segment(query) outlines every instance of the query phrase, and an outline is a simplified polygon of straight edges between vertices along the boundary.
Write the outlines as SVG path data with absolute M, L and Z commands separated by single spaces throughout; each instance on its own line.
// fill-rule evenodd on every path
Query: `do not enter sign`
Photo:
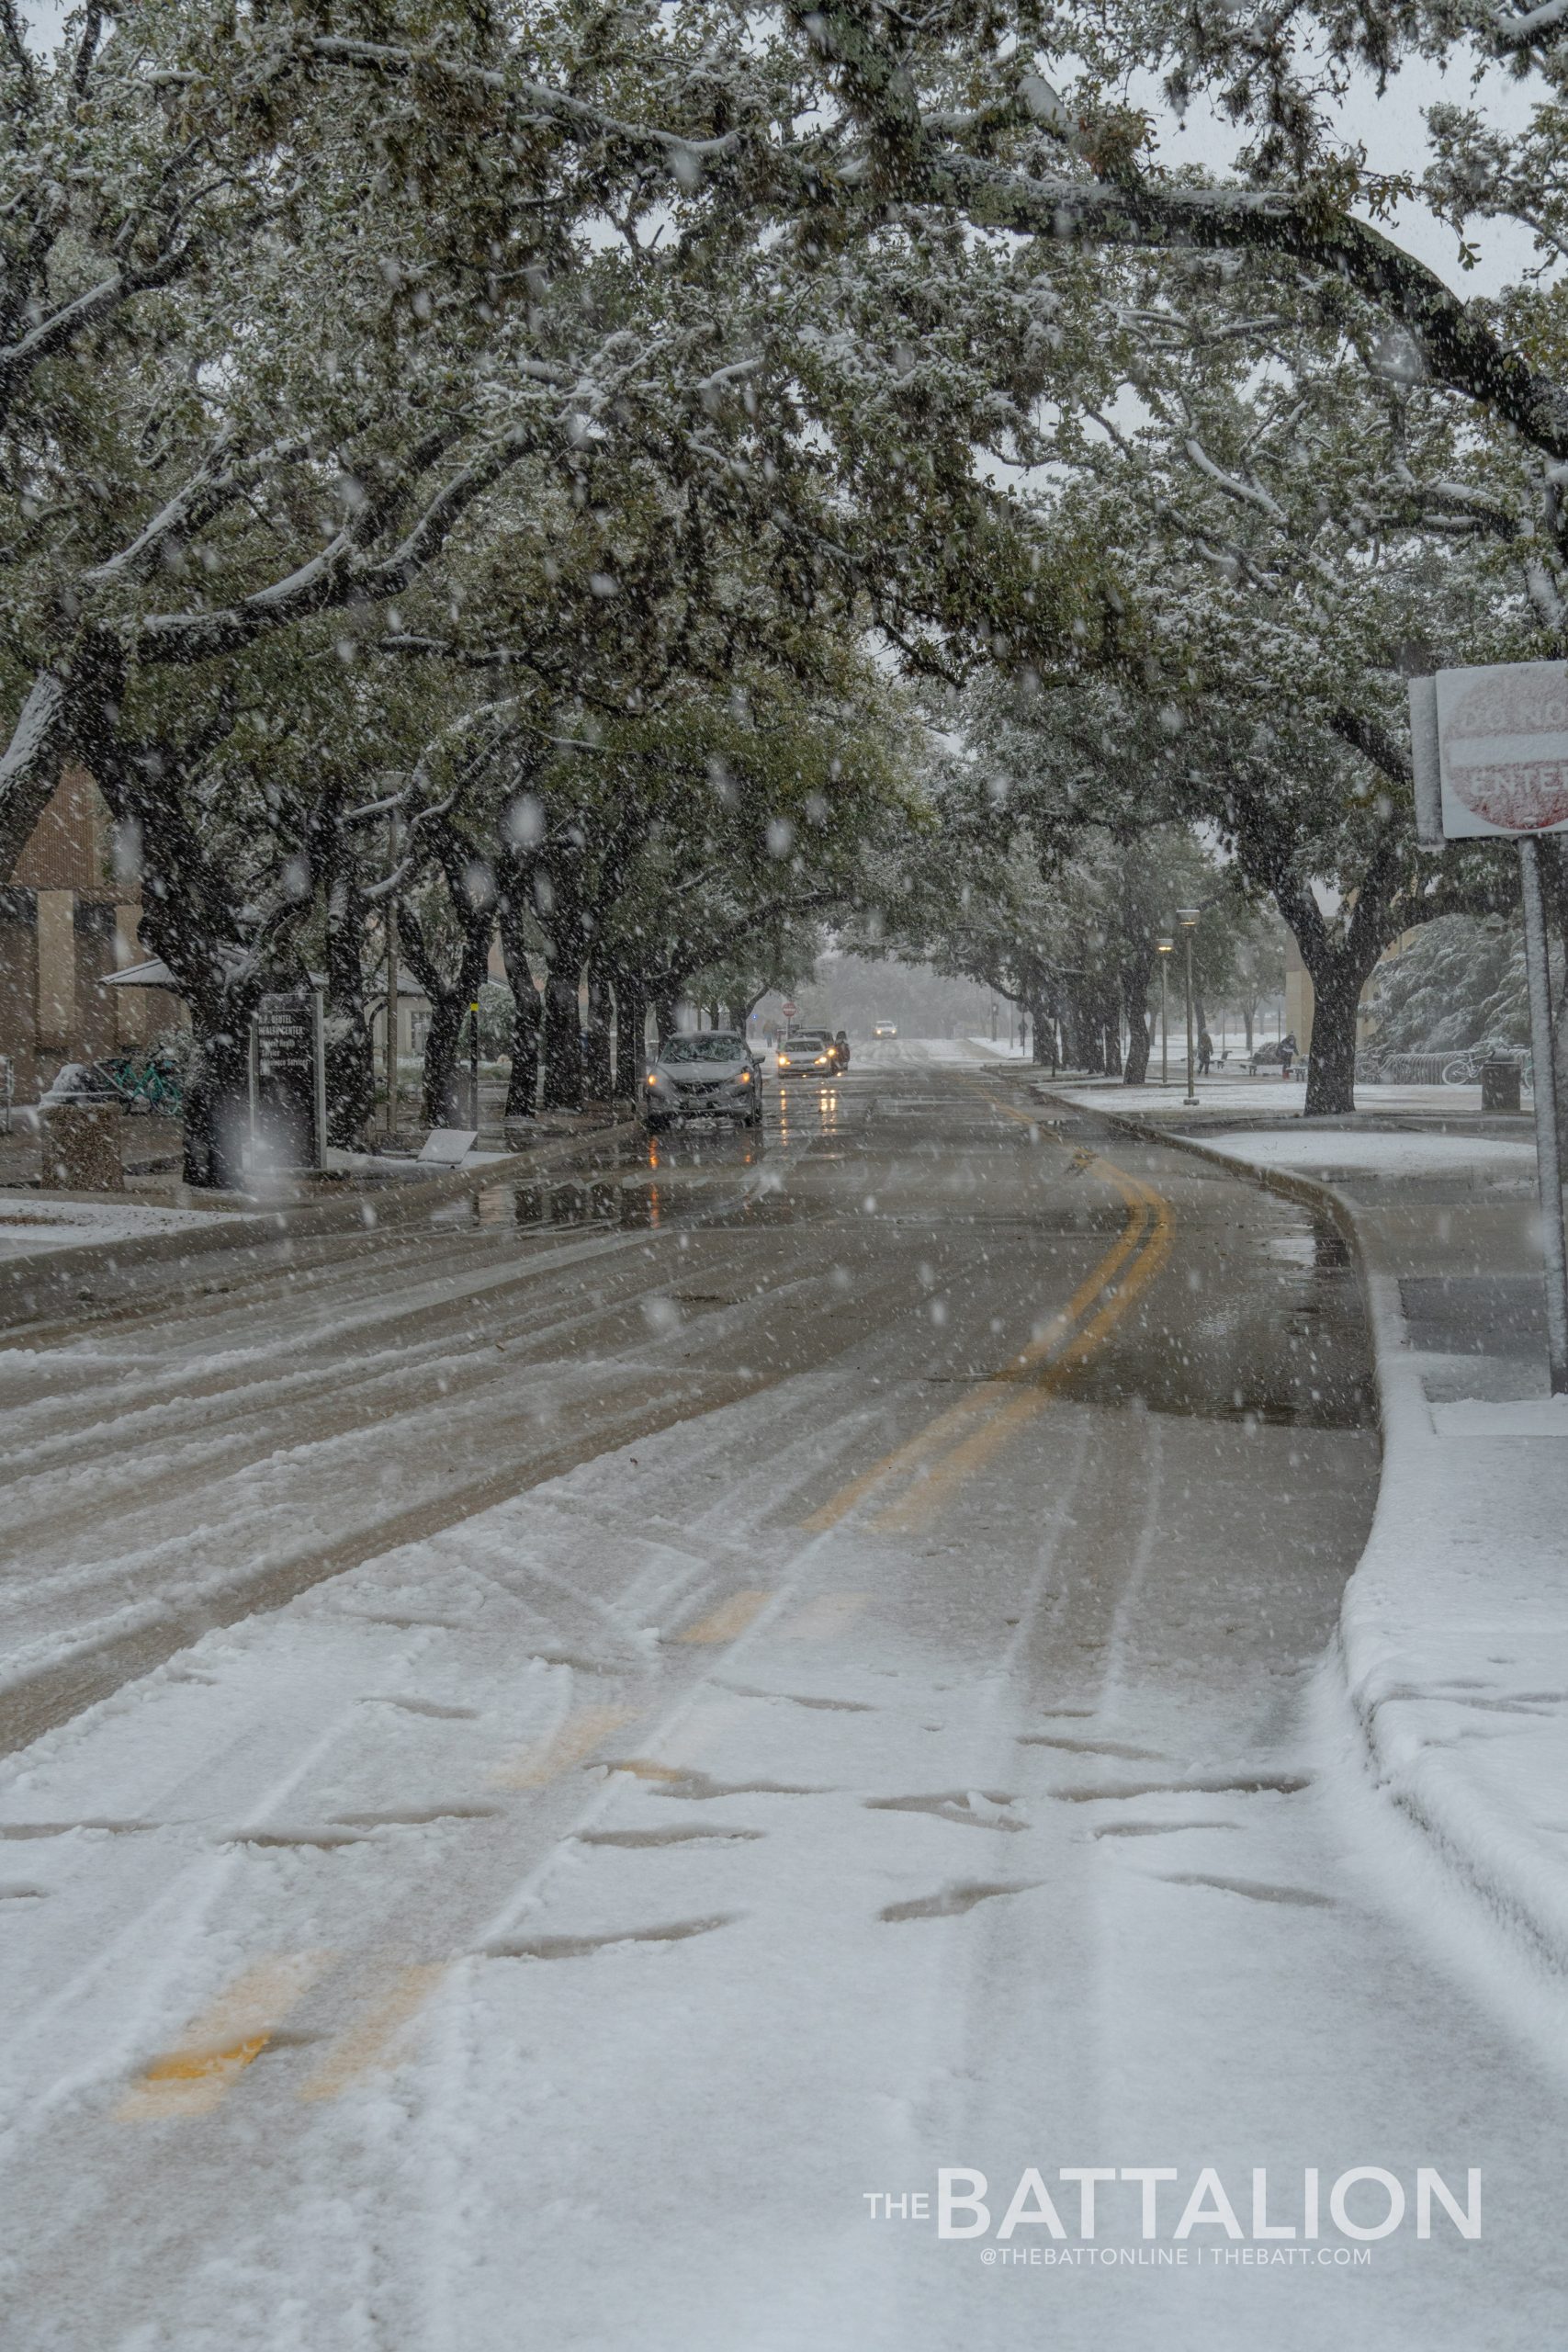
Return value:
M 1418 827 L 1424 841 L 1530 834 L 1568 828 L 1568 663 L 1537 662 L 1453 669 L 1411 684 L 1411 698 Z

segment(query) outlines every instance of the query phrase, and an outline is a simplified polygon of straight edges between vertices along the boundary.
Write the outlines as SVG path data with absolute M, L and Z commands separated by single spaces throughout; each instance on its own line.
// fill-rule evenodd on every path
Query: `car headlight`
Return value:
M 829 1057 L 825 1055 L 819 1055 L 815 1057 L 815 1065 L 819 1067 L 825 1066 Z
M 736 1082 L 742 1086 L 748 1086 L 752 1082 L 750 1070 L 744 1070 L 738 1074 Z
M 777 1057 L 777 1065 L 781 1069 L 792 1067 L 791 1057 L 781 1053 Z
M 652 1071 L 648 1074 L 647 1083 L 649 1088 L 657 1089 L 662 1086 L 665 1082 L 660 1073 L 657 1071 Z

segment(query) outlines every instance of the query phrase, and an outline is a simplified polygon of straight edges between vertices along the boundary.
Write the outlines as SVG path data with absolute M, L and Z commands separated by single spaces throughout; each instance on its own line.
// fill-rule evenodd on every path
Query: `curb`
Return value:
M 601 1155 L 640 1133 L 639 1120 L 623 1120 L 438 1176 L 389 1182 L 372 1193 L 344 1189 L 344 1194 L 253 1214 L 213 1213 L 209 1224 L 111 1242 L 74 1244 L 0 1264 L 0 1332 L 24 1331 L 28 1325 L 105 1303 L 83 1293 L 95 1277 L 225 1250 L 253 1256 L 278 1242 L 360 1230 L 367 1236 L 383 1227 L 406 1224 L 447 1202 L 528 1174 L 596 1162 Z
M 1135 1140 L 1185 1152 L 1302 1206 L 1328 1216 L 1349 1245 L 1370 1325 L 1382 1459 L 1379 1495 L 1366 1544 L 1345 1589 L 1331 1651 L 1339 1686 L 1374 1789 L 1421 1838 L 1427 1849 L 1536 1966 L 1568 1978 L 1568 1897 L 1542 1888 L 1528 1853 L 1519 1853 L 1517 1871 L 1506 1867 L 1519 1835 L 1516 1819 L 1471 1785 L 1442 1786 L 1443 1761 L 1437 1750 L 1383 1720 L 1384 1705 L 1414 1696 L 1400 1653 L 1393 1647 L 1371 1582 L 1394 1515 L 1391 1472 L 1403 1472 L 1438 1442 L 1429 1404 L 1410 1352 L 1397 1276 L 1380 1268 L 1353 1204 L 1331 1185 L 1295 1171 L 1255 1169 L 1208 1145 L 1164 1131 L 1157 1124 L 1095 1106 L 1090 1113 Z M 1089 1106 L 1039 1085 L 1035 1097 L 1077 1114 Z

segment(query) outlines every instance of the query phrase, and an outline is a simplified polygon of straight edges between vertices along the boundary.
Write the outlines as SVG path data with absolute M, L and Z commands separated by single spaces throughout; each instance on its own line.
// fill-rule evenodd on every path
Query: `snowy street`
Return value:
M 848 1078 L 768 1084 L 766 1132 L 629 1142 L 590 1177 L 501 1183 L 391 1232 L 288 1241 L 231 1283 L 209 1253 L 183 1290 L 151 1279 L 0 1349 L 8 1423 L 0 1599 L 7 2341 L 36 2352 L 508 2352 L 535 2339 L 625 2352 L 951 2352 L 976 2343 L 1102 2352 L 1532 2347 L 1552 2340 L 1564 2086 L 1531 2004 L 1369 1792 L 1324 1659 L 1378 1496 L 1368 1335 L 1340 1235 L 1245 1178 L 1032 1095 L 1026 1069 L 897 1042 L 858 1050 Z M 1417 2168 L 1484 2180 L 1484 2234 L 1414 2225 Z M 936 2234 L 940 2167 L 986 2175 L 989 2235 Z M 1026 2218 L 1001 2247 L 996 2227 L 1026 2166 L 1040 2168 L 1061 2229 Z M 1411 2214 L 1373 2242 L 1389 2192 L 1363 2179 L 1330 2226 L 1330 2188 L 1366 2166 L 1395 2176 Z M 1207 2166 L 1239 2217 L 1176 2227 Z M 1100 2167 L 1094 2228 L 1061 2168 Z

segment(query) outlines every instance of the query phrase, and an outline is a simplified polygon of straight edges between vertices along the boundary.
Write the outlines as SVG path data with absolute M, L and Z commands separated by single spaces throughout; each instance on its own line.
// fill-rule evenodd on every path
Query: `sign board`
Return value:
M 1418 835 L 1427 846 L 1460 838 L 1510 838 L 1568 830 L 1568 662 L 1531 662 L 1439 671 L 1433 679 L 1412 681 L 1410 695 Z
M 305 984 L 263 996 L 253 1017 L 251 1034 L 252 1166 L 273 1173 L 321 1169 L 325 1164 L 325 1088 L 321 990 Z
M 787 1020 L 794 1020 L 797 1011 L 797 1005 L 794 1000 L 784 999 L 782 1004 L 782 1011 L 784 1017 Z

